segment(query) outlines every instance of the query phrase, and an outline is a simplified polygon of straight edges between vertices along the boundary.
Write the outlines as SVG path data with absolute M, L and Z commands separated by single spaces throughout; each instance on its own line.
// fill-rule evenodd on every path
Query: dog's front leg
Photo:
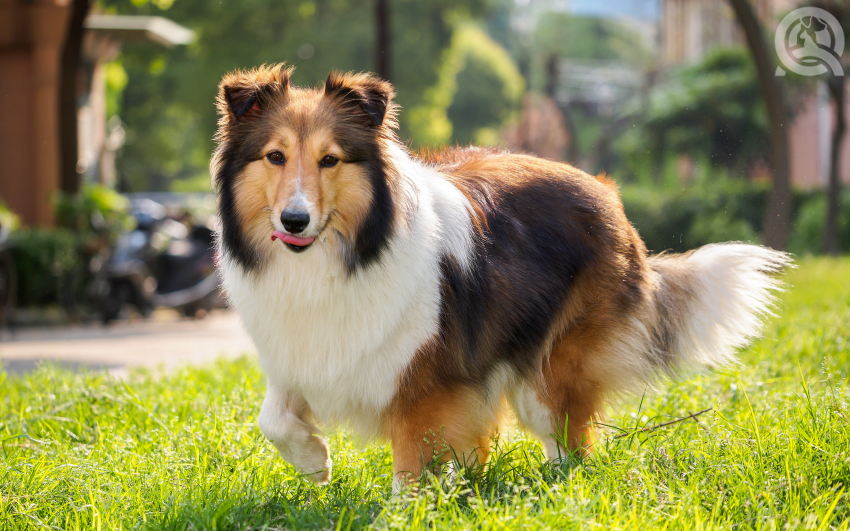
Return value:
M 276 447 L 283 459 L 292 464 L 310 480 L 317 484 L 326 484 L 330 479 L 332 467 L 328 446 L 325 440 L 318 436 L 318 428 L 306 420 L 310 415 L 309 406 L 302 396 L 295 393 L 280 391 L 269 384 L 258 420 L 258 426 L 266 438 Z

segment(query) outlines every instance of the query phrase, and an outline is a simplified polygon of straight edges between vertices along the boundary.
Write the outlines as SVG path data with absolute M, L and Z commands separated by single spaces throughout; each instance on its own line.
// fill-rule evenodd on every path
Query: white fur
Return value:
M 276 241 L 272 258 L 258 272 L 246 272 L 222 250 L 224 286 L 229 302 L 238 312 L 259 353 L 260 362 L 267 377 L 270 391 L 303 398 L 319 422 L 348 422 L 365 439 L 378 433 L 381 413 L 397 391 L 399 378 L 418 349 L 437 332 L 440 304 L 440 254 L 451 253 L 461 264 L 468 264 L 472 246 L 472 230 L 468 202 L 460 192 L 438 174 L 412 160 L 401 148 L 393 147 L 389 159 L 397 168 L 410 196 L 417 198 L 407 226 L 400 228 L 384 252 L 380 263 L 348 276 L 333 238 L 322 233 L 312 247 L 297 255 Z M 263 408 L 262 423 L 278 440 L 305 435 L 280 400 L 269 398 Z M 306 460 L 320 460 L 318 454 Z
M 519 382 L 508 392 L 508 399 L 521 427 L 529 431 L 541 441 L 545 455 L 548 460 L 554 460 L 564 453 L 559 451 L 555 435 L 562 435 L 554 433 L 554 421 L 552 412 L 541 401 L 538 393 L 534 386 L 527 382 Z
M 790 257 L 785 253 L 775 251 L 765 247 L 736 243 L 705 245 L 685 258 L 697 282 L 695 287 L 696 297 L 692 305 L 689 323 L 677 334 L 679 350 L 675 354 L 684 367 L 718 366 L 735 360 L 736 350 L 746 345 L 751 339 L 760 335 L 763 317 L 772 315 L 771 308 L 775 300 L 774 292 L 781 287 L 781 282 L 769 274 L 781 271 L 791 263 Z
M 278 450 L 281 456 L 300 471 L 308 475 L 308 479 L 320 484 L 327 483 L 331 475 L 333 463 L 329 456 L 329 449 L 326 441 L 319 436 L 320 431 L 305 419 L 308 407 L 303 398 L 295 394 L 282 392 L 270 384 L 258 419 L 258 426 L 263 434 Z
M 654 284 L 647 294 L 643 310 L 634 313 L 622 330 L 604 352 L 592 359 L 596 372 L 606 374 L 605 385 L 611 393 L 641 392 L 651 385 L 664 359 L 668 360 L 667 372 L 673 374 L 678 372 L 725 365 L 736 360 L 736 351 L 760 334 L 763 318 L 770 314 L 775 298 L 774 292 L 781 288 L 781 282 L 773 276 L 791 264 L 790 255 L 759 246 L 732 242 L 707 245 L 688 254 L 651 257 L 649 263 L 653 266 Z M 676 282 L 675 277 L 667 278 L 664 273 L 668 263 L 688 275 L 680 287 L 690 294 L 678 301 L 672 311 L 676 325 L 669 353 L 659 352 L 653 341 L 652 331 L 658 326 L 660 319 L 656 299 L 657 291 L 671 288 L 666 284 Z

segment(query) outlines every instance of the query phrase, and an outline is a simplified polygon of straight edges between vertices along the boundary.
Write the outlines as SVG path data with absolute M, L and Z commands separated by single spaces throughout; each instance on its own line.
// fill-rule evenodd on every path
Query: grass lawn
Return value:
M 389 528 L 516 529 L 520 528 L 849 529 L 850 497 L 850 259 L 805 259 L 787 277 L 790 286 L 763 339 L 741 354 L 742 365 L 660 385 L 660 391 L 625 401 L 612 409 L 608 432 L 593 458 L 567 460 L 559 466 L 545 464 L 539 444 L 510 429 L 495 442 L 496 454 L 484 469 L 460 472 L 454 482 L 432 482 L 417 498 L 390 499 L 391 455 L 388 446 L 374 443 L 363 447 L 344 430 L 330 433 L 335 478 L 329 487 L 314 487 L 294 472 L 262 437 L 255 423 L 265 389 L 261 375 L 251 358 L 163 375 L 135 373 L 127 384 L 98 374 L 77 374 L 47 366 L 23 377 L 0 375 L 0 529 L 332 529 Z M 648 433 L 637 431 L 708 408 L 710 412 Z

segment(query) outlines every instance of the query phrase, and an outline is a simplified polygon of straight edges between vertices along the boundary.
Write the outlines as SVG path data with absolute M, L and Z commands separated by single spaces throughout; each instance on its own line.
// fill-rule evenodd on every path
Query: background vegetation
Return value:
M 196 31 L 197 39 L 192 45 L 168 50 L 152 45 L 127 43 L 120 59 L 111 66 L 115 83 L 111 84 L 115 108 L 128 129 L 130 142 L 124 149 L 119 162 L 123 188 L 135 190 L 168 189 L 178 180 L 192 180 L 195 189 L 209 190 L 208 164 L 216 118 L 213 103 L 220 77 L 230 70 L 283 61 L 296 66 L 294 82 L 300 85 L 321 85 L 330 70 L 374 71 L 375 24 L 373 3 L 335 0 L 267 0 L 207 2 L 202 0 L 158 1 L 132 0 L 101 0 L 101 8 L 108 13 L 165 16 Z M 481 20 L 489 6 L 484 0 L 430 1 L 401 0 L 392 2 L 392 56 L 390 77 L 397 87 L 397 102 L 405 109 L 401 134 L 417 144 L 428 141 L 447 142 L 451 137 L 451 124 L 443 117 L 451 106 L 452 117 L 465 123 L 458 133 L 472 138 L 478 128 L 502 125 L 517 105 L 524 83 L 504 48 L 465 21 Z M 480 84 L 455 83 L 460 74 Z M 439 123 L 432 126 L 425 117 L 436 116 Z
M 674 383 L 662 383 L 660 392 L 630 398 L 615 406 L 594 458 L 570 458 L 560 465 L 545 464 L 539 443 L 509 428 L 494 443 L 497 451 L 486 468 L 461 471 L 456 481 L 430 483 L 418 498 L 391 499 L 391 450 L 384 444 L 361 445 L 345 431 L 330 432 L 335 477 L 328 487 L 313 487 L 280 458 L 255 427 L 264 389 L 258 368 L 246 359 L 162 375 L 137 371 L 126 383 L 98 373 L 80 374 L 45 366 L 27 376 L 0 376 L 0 528 L 20 530 L 51 528 L 178 530 L 201 529 L 471 529 L 655 528 L 674 529 L 848 529 L 850 522 L 850 416 L 847 360 L 850 355 L 850 259 L 810 258 L 787 276 L 789 291 L 784 294 L 763 339 L 739 354 L 743 363 Z M 649 433 L 641 429 L 707 409 L 706 414 Z
M 569 161 L 592 174 L 604 171 L 620 183 L 627 214 L 652 251 L 683 251 L 710 242 L 736 240 L 762 243 L 770 188 L 768 165 L 768 120 L 751 54 L 746 48 L 716 49 L 696 64 L 659 72 L 657 55 L 641 31 L 621 21 L 527 8 L 524 19 L 513 0 L 413 1 L 392 0 L 390 75 L 402 106 L 401 135 L 413 148 L 459 143 L 498 145 L 535 152 L 535 146 L 522 133 L 532 116 L 550 113 L 550 125 L 569 139 L 565 148 L 546 155 Z M 119 58 L 106 66 L 107 108 L 111 124 L 122 123 L 128 140 L 118 156 L 118 191 L 210 191 L 208 164 L 216 118 L 212 104 L 221 74 L 236 68 L 282 61 L 296 65 L 295 83 L 319 86 L 330 69 L 370 71 L 375 68 L 375 18 L 373 2 L 330 0 L 266 0 L 206 2 L 199 0 L 99 0 L 94 9 L 109 13 L 165 16 L 196 31 L 192 45 L 167 49 L 150 43 L 126 42 Z M 13 235 L 13 254 L 20 273 L 19 305 L 43 305 L 61 301 L 63 283 L 91 252 L 92 242 L 102 243 L 128 224 L 120 195 L 89 185 L 79 197 L 61 196 L 55 200 L 60 230 L 24 229 Z M 552 67 L 558 60 L 601 61 L 632 66 L 646 75 L 646 85 L 625 100 L 605 108 L 592 102 L 571 100 L 558 93 Z M 791 193 L 792 221 L 787 248 L 798 255 L 822 252 L 828 197 L 824 191 L 798 190 Z M 850 249 L 850 191 L 839 192 L 838 239 L 841 249 Z M 788 75 L 789 117 L 800 94 L 813 94 L 816 82 Z

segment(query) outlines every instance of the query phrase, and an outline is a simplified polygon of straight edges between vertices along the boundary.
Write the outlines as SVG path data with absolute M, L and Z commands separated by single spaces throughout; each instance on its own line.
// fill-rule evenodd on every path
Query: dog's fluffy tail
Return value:
M 686 254 L 653 256 L 648 260 L 655 279 L 650 300 L 651 310 L 641 319 L 651 335 L 649 358 L 656 371 L 660 368 L 669 374 L 675 374 L 692 369 L 720 366 L 735 359 L 736 351 L 760 334 L 763 318 L 771 313 L 776 291 L 781 288 L 781 283 L 774 275 L 791 265 L 792 261 L 788 254 L 759 246 L 740 243 L 709 244 Z

